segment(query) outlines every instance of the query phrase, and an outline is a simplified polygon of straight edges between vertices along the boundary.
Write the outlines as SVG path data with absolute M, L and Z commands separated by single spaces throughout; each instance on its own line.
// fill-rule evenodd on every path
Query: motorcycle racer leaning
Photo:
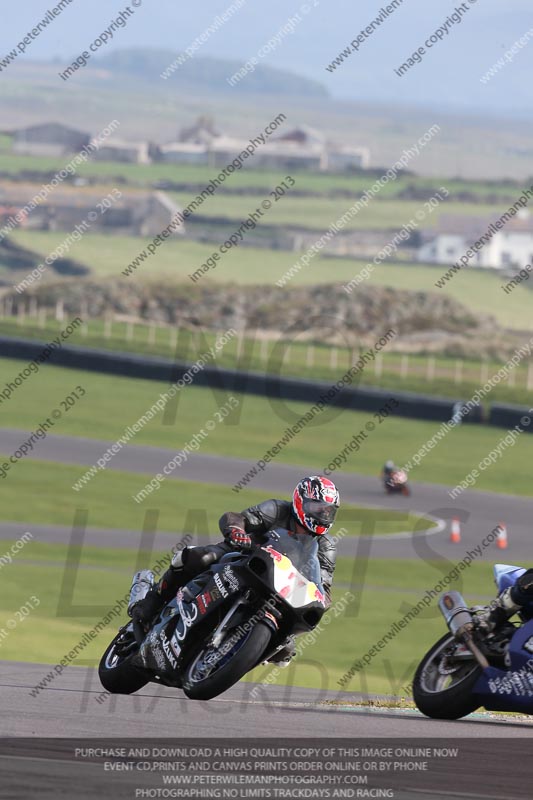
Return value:
M 300 481 L 293 492 L 292 502 L 275 499 L 268 500 L 237 513 L 228 511 L 219 519 L 219 526 L 225 541 L 214 545 L 187 547 L 175 554 L 169 568 L 147 595 L 130 609 L 130 613 L 144 625 L 149 624 L 158 611 L 175 596 L 178 590 L 229 552 L 249 549 L 262 541 L 262 535 L 274 528 L 283 528 L 295 533 L 311 535 L 318 538 L 318 555 L 321 571 L 321 578 L 326 597 L 326 606 L 331 604 L 331 589 L 336 559 L 336 543 L 328 534 L 333 524 L 340 503 L 338 490 L 332 481 L 322 476 L 310 476 Z M 296 653 L 293 635 L 286 640 L 282 649 L 278 650 L 269 660 L 281 666 L 286 666 Z

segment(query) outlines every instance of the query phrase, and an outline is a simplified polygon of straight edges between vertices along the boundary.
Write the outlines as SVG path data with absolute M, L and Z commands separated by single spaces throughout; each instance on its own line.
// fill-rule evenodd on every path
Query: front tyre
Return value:
M 415 674 L 413 682 L 413 699 L 420 712 L 431 718 L 453 720 L 466 716 L 476 710 L 480 705 L 479 701 L 472 696 L 473 689 L 482 672 L 481 668 L 473 657 L 469 659 L 455 657 L 458 644 L 451 634 L 446 634 L 425 655 Z
M 110 644 L 103 655 L 99 665 L 98 672 L 101 683 L 107 691 L 117 694 L 130 694 L 136 692 L 149 682 L 145 674 L 131 663 L 139 649 L 134 646 L 134 639 L 130 642 L 128 651 L 127 632 L 121 631 Z
M 265 623 L 259 623 L 246 634 L 238 639 L 235 643 L 231 643 L 231 636 L 218 648 L 214 648 L 210 645 L 204 646 L 194 657 L 186 669 L 183 684 L 183 690 L 189 699 L 208 700 L 219 695 L 235 684 L 248 672 L 258 664 L 270 641 L 272 634 L 271 630 Z M 229 648 L 226 653 L 224 645 Z

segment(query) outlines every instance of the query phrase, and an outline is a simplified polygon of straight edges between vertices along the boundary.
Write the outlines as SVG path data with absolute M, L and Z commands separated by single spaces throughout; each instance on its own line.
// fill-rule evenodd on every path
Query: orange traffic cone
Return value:
M 460 543 L 461 539 L 460 520 L 456 517 L 452 518 L 450 540 L 453 543 Z
M 498 529 L 496 544 L 499 549 L 506 549 L 508 546 L 508 538 L 506 525 L 503 523 L 498 524 L 499 531 Z

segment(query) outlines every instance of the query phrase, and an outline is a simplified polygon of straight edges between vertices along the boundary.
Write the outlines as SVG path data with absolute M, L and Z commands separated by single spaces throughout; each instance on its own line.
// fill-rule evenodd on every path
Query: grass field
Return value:
M 436 287 L 435 283 L 447 269 L 443 266 L 387 264 L 375 268 L 368 280 L 369 285 L 391 286 L 395 288 L 416 291 L 444 292 L 462 303 L 472 311 L 493 315 L 501 326 L 528 331 L 533 328 L 533 317 L 531 313 L 531 294 L 526 282 L 506 296 L 501 288 L 504 281 L 501 276 L 484 272 L 463 270 L 455 275 L 444 290 Z M 171 241 L 158 249 L 155 256 L 140 266 L 133 277 L 125 278 L 121 273 L 149 243 L 148 239 L 88 234 L 70 248 L 69 256 L 88 266 L 96 277 L 109 277 L 145 282 L 157 279 L 189 282 L 188 276 L 200 267 L 218 248 L 218 244 L 204 244 L 188 241 Z M 214 269 L 202 276 L 202 282 L 271 285 L 297 263 L 301 254 L 248 247 L 241 247 L 228 252 Z M 290 281 L 289 286 L 310 285 L 335 282 L 346 284 L 367 265 L 366 261 L 325 257 L 316 257 Z M 39 232 L 19 231 L 12 236 L 15 242 L 40 254 L 43 260 L 66 238 L 64 232 Z
M 135 380 L 47 366 L 24 383 L 7 403 L 2 404 L 2 426 L 33 431 L 78 384 L 85 386 L 87 393 L 54 427 L 53 433 L 114 441 L 152 406 L 166 386 L 158 382 Z M 303 403 L 283 404 L 248 395 L 243 397 L 236 416 L 232 415 L 214 428 L 201 444 L 200 451 L 253 460 L 260 459 L 283 435 L 287 425 L 299 419 L 309 408 Z M 281 463 L 301 464 L 304 472 L 321 471 L 372 418 L 370 413 L 338 409 L 326 412 L 305 428 L 284 447 L 276 458 Z M 453 430 L 424 459 L 421 466 L 412 470 L 412 479 L 456 485 L 491 451 L 505 434 L 504 429 L 464 425 Z M 438 423 L 389 417 L 370 434 L 358 451 L 350 454 L 343 470 L 377 476 L 384 461 L 391 457 L 404 464 L 438 430 Z M 135 438 L 135 444 L 148 444 L 180 449 L 214 417 L 214 412 L 227 400 L 227 396 L 191 386 L 178 393 L 178 408 L 168 410 L 164 423 L 162 414 L 158 414 Z M 530 496 L 531 486 L 529 470 L 531 447 L 530 434 L 523 434 L 493 467 L 482 472 L 476 488 Z M 25 363 L 3 359 L 0 363 L 0 386 L 17 376 Z
M 79 467 L 27 459 L 14 466 L 1 485 L 3 502 L 0 517 L 7 521 L 41 524 L 71 526 L 79 508 L 88 512 L 87 527 L 142 531 L 148 512 L 156 515 L 156 529 L 178 536 L 184 533 L 208 535 L 215 541 L 220 541 L 218 521 L 222 513 L 229 510 L 239 510 L 270 498 L 272 494 L 258 489 L 244 490 L 238 496 L 228 487 L 215 484 L 167 480 L 158 491 L 139 505 L 131 498 L 154 476 L 111 470 L 99 473 L 79 494 L 71 488 L 85 469 Z M 398 513 L 343 504 L 337 516 L 336 529 L 346 531 L 343 535 L 355 536 L 372 531 L 372 535 L 394 534 L 401 531 L 415 532 L 422 527 L 433 528 L 435 523 L 415 515 L 405 515 L 400 519 Z M 287 496 L 293 488 L 287 487 Z
M 120 177 L 131 183 L 149 185 L 162 180 L 179 183 L 188 183 L 204 186 L 221 172 L 219 168 L 205 166 L 162 164 L 139 165 L 116 162 L 91 162 L 80 165 L 76 174 L 81 177 L 101 178 L 112 183 L 114 178 Z M 381 197 L 394 197 L 408 186 L 413 185 L 420 189 L 437 189 L 444 183 L 451 193 L 468 192 L 481 196 L 489 194 L 503 198 L 515 197 L 520 194 L 519 186 L 507 182 L 496 183 L 438 178 L 426 178 L 408 175 L 384 186 L 380 193 Z M 310 191 L 326 195 L 335 190 L 349 191 L 361 195 L 374 181 L 377 176 L 360 173 L 344 175 L 330 174 L 296 173 L 299 191 Z M 45 174 L 58 172 L 68 163 L 69 159 L 22 156 L 7 152 L 4 140 L 0 145 L 4 144 L 3 152 L 0 152 L 0 172 L 16 175 L 23 171 L 33 171 Z M 232 189 L 242 188 L 268 190 L 276 186 L 284 179 L 286 172 L 275 172 L 245 168 L 232 174 L 219 191 L 222 195 L 226 187 Z
M 382 353 L 380 360 L 368 365 L 360 375 L 361 385 L 387 387 L 391 392 L 406 391 L 467 399 L 504 365 L 504 361 L 461 359 L 408 354 L 393 353 Z M 210 363 L 218 366 L 335 382 L 340 374 L 357 360 L 358 350 L 306 342 L 244 338 L 242 349 L 239 337 L 234 336 Z M 75 331 L 69 339 L 70 344 L 109 350 L 157 356 L 192 364 L 213 346 L 220 335 L 210 332 L 194 333 L 190 330 L 113 321 L 110 325 L 99 319 L 92 319 Z M 66 327 L 67 322 L 50 319 L 39 321 L 32 316 L 0 319 L 0 335 L 51 341 Z M 518 367 L 510 372 L 506 380 L 494 387 L 488 402 L 505 402 L 528 406 L 532 398 L 528 363 L 525 359 Z
M 134 551 L 85 548 L 81 568 L 75 572 L 72 564 L 68 565 L 66 548 L 57 544 L 45 547 L 31 541 L 2 574 L 5 597 L 0 618 L 0 627 L 9 632 L 0 644 L 3 660 L 34 661 L 36 652 L 41 662 L 53 664 L 59 662 L 128 590 L 137 555 Z M 314 643 L 307 646 L 289 670 L 280 670 L 272 682 L 339 690 L 337 682 L 356 660 L 361 658 L 389 629 L 393 622 L 403 617 L 452 567 L 447 563 L 402 562 L 402 570 L 398 570 L 396 562 L 387 560 L 368 561 L 364 575 L 351 559 L 340 558 L 336 569 L 332 608 L 326 625 L 322 624 Z M 421 613 L 381 651 L 364 673 L 357 673 L 345 688 L 349 690 L 401 694 L 400 688 L 409 682 L 417 665 L 424 653 L 445 630 L 444 623 L 434 603 Z M 471 602 L 487 602 L 493 595 L 490 566 L 475 563 L 451 586 L 462 590 Z M 118 627 L 126 617 L 124 613 L 121 619 L 115 619 L 89 643 L 78 659 L 78 664 L 96 664 Z M 7 623 L 33 594 L 40 602 L 35 610 L 10 631 Z M 72 605 L 85 607 L 83 611 L 72 609 L 70 600 L 62 590 L 66 576 L 73 585 Z M 249 676 L 253 680 L 266 680 L 273 667 L 260 667 Z M 342 612 L 342 601 L 350 590 L 355 597 Z
M 241 196 L 215 195 L 202 205 L 197 213 L 202 216 L 227 218 L 235 222 L 236 227 L 261 205 L 264 200 L 271 200 L 273 204 L 261 219 L 262 224 L 298 227 L 323 231 L 343 216 L 353 204 L 354 200 L 294 196 L 289 192 L 277 201 L 266 192 L 257 195 Z M 423 207 L 423 201 L 386 200 L 372 202 L 349 221 L 343 230 L 382 229 L 398 229 L 407 224 Z M 484 216 L 498 218 L 501 212 L 499 206 L 471 203 L 446 202 L 441 204 L 424 222 L 423 227 L 433 228 L 442 214 L 452 214 L 462 216 Z M 181 207 L 186 207 L 197 194 L 171 193 Z

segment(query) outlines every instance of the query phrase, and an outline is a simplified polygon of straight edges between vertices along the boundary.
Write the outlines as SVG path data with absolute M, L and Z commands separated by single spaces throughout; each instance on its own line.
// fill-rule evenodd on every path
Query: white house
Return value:
M 328 141 L 324 134 L 306 125 L 300 125 L 282 134 L 269 138 L 255 150 L 253 158 L 244 160 L 242 166 L 246 168 L 261 168 L 277 170 L 304 169 L 317 172 L 326 171 L 342 173 L 354 169 L 366 169 L 370 161 L 370 154 L 368 148 L 340 146 Z M 181 130 L 177 142 L 171 142 L 161 146 L 158 155 L 159 160 L 167 163 L 182 164 L 207 164 L 212 167 L 223 167 L 235 159 L 250 144 L 250 140 L 228 136 L 215 127 L 214 122 L 208 117 L 201 117 L 191 126 Z
M 146 141 L 140 142 L 133 142 L 116 139 L 109 139 L 93 153 L 92 160 L 99 161 L 112 161 L 124 163 L 149 164 L 152 160 L 150 152 L 150 143 Z
M 533 263 L 533 218 L 527 210 L 520 210 L 498 230 L 494 224 L 498 217 L 462 217 L 443 214 L 435 231 L 426 230 L 422 234 L 422 242 L 417 255 L 417 261 L 427 263 L 452 264 L 460 260 L 476 242 L 483 242 L 483 245 L 468 263 L 471 266 L 499 269 L 514 267 L 522 267 L 526 264 Z
M 368 169 L 370 165 L 370 152 L 368 148 L 362 147 L 341 147 L 336 150 L 332 149 L 327 152 L 327 170 L 333 172 L 342 172 L 353 169 Z
M 168 163 L 206 165 L 209 163 L 209 156 L 207 147 L 201 144 L 181 142 L 177 142 L 161 146 L 159 159 L 163 162 Z

